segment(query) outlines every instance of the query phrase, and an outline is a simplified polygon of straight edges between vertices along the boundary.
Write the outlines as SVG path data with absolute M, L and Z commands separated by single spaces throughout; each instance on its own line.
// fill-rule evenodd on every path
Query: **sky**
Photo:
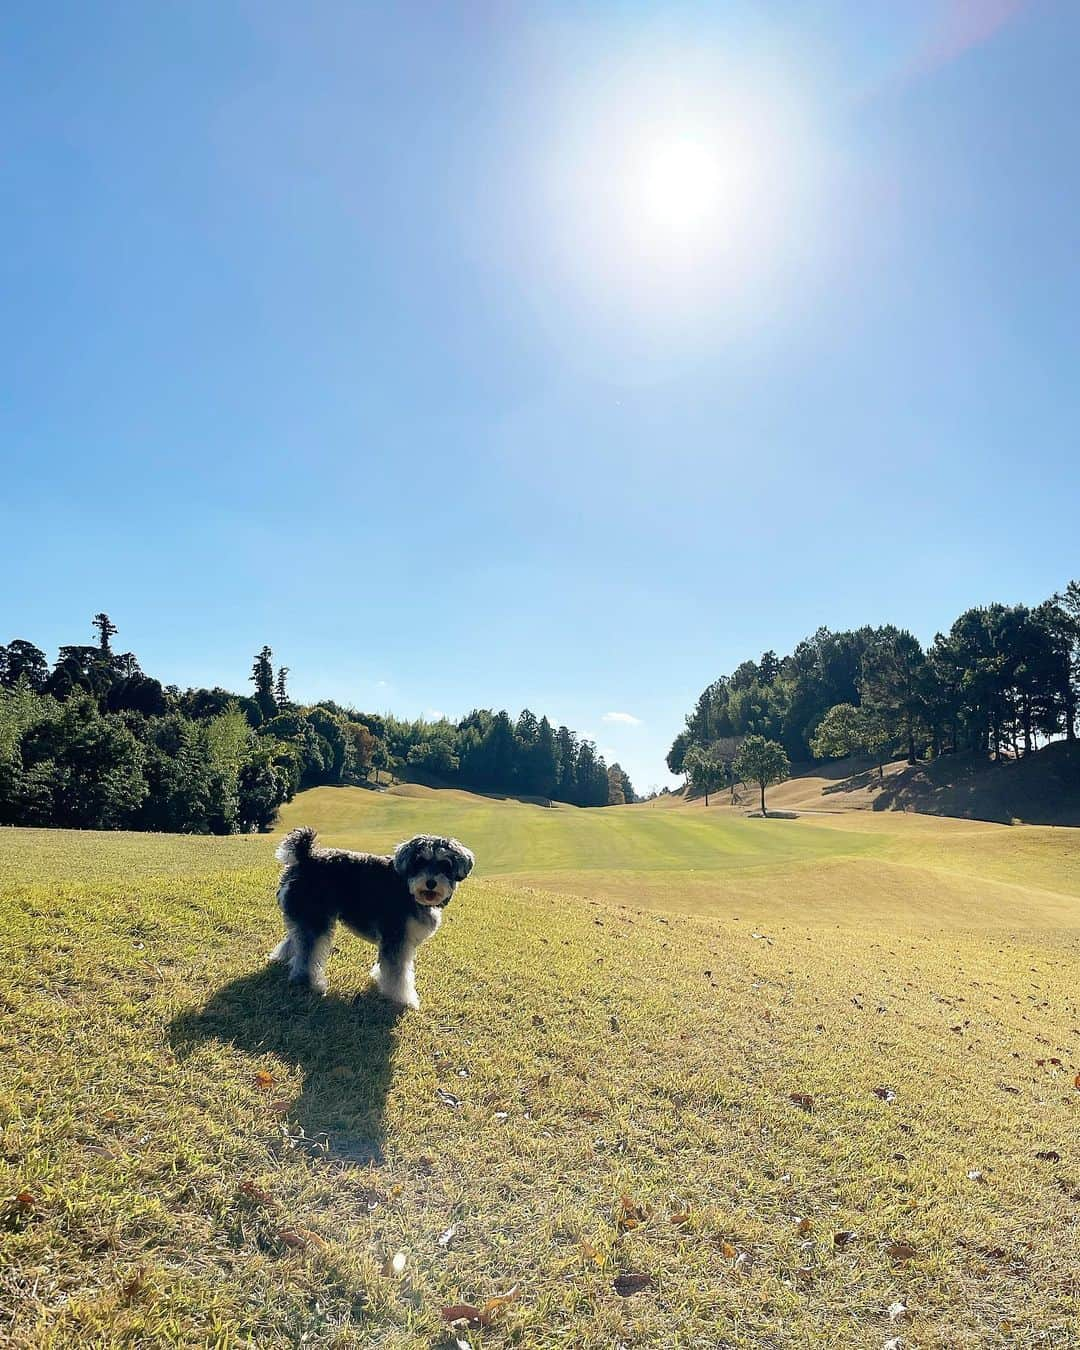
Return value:
M 1080 7 L 1067 0 L 757 0 L 753 3 L 280 3 L 276 0 L 31 4 L 6 6 L 0 72 L 4 207 L 0 215 L 0 641 L 24 636 L 46 649 L 91 639 L 90 616 L 105 608 L 146 670 L 169 683 L 244 688 L 254 652 L 269 643 L 299 700 L 327 697 L 408 717 L 527 706 L 594 738 L 642 790 L 672 782 L 663 757 L 701 687 L 768 648 L 783 653 L 816 628 L 892 622 L 928 641 L 971 604 L 1038 602 L 1078 575 L 1080 283 Z

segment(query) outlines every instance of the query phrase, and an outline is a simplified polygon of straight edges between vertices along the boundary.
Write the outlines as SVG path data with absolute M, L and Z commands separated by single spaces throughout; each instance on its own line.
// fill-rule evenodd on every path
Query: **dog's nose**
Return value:
M 432 878 L 427 878 L 427 889 L 430 891 L 435 891 L 437 884 L 436 880 Z

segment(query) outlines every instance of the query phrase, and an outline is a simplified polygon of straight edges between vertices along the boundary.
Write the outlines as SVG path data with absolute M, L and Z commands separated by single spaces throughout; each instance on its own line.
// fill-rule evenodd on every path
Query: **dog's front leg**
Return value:
M 409 944 L 400 942 L 392 944 L 381 944 L 379 951 L 379 958 L 370 971 L 380 993 L 389 1000 L 409 1008 L 418 1009 L 420 1005 L 415 987 L 414 952 L 415 948 Z

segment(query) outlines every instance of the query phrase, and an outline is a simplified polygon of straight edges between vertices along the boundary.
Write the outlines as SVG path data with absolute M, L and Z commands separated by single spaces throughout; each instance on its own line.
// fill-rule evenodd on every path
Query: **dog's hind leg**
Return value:
M 333 926 L 318 932 L 297 925 L 291 932 L 290 967 L 290 980 L 295 983 L 307 984 L 314 992 L 325 993 L 328 987 L 325 971 L 325 966 L 331 952 L 333 936 Z
M 286 964 L 292 960 L 293 931 L 290 925 L 281 941 L 268 955 L 268 962 Z

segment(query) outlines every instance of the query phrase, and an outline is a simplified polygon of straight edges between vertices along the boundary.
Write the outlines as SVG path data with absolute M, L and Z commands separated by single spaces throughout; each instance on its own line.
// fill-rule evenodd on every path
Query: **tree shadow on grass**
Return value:
M 193 1053 L 204 1043 L 228 1044 L 254 1057 L 274 1055 L 303 1076 L 302 1090 L 283 1117 L 282 1148 L 304 1151 L 315 1160 L 364 1166 L 383 1162 L 386 1137 L 385 1112 L 397 1023 L 403 1011 L 369 988 L 349 1000 L 331 993 L 323 998 L 289 984 L 282 966 L 270 966 L 240 977 L 215 991 L 203 1007 L 184 1010 L 169 1026 L 170 1043 L 181 1059 Z M 269 1088 L 275 1099 L 289 1096 L 276 1087 Z

